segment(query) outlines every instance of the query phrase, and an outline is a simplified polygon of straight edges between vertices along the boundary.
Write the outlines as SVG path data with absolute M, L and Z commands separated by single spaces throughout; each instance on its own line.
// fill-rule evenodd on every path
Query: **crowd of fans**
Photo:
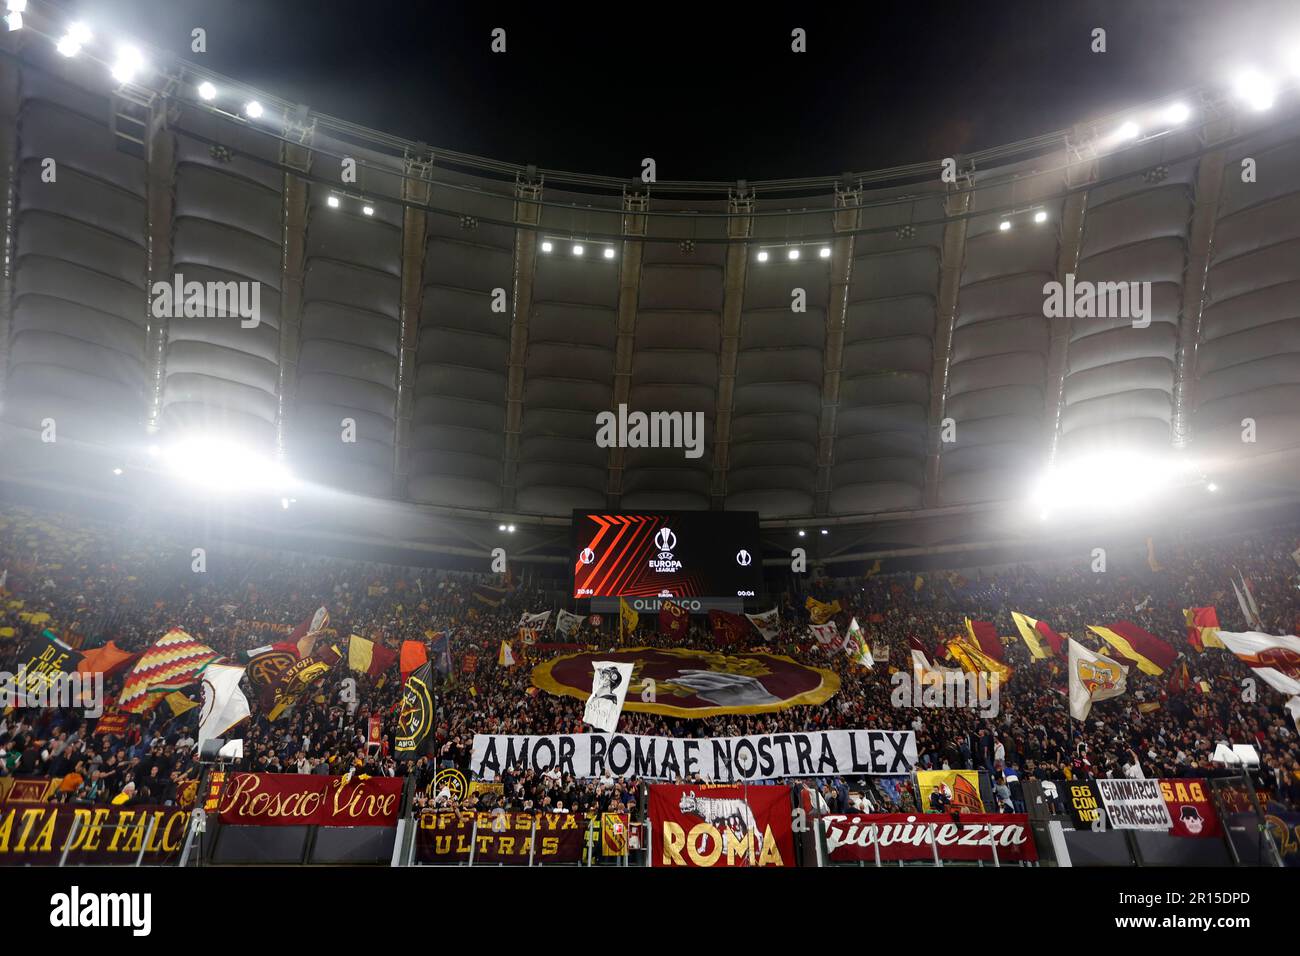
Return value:
M 870 670 L 808 637 L 804 595 L 793 590 L 780 596 L 781 633 L 768 642 L 755 630 L 748 644 L 839 672 L 842 688 L 826 705 L 694 720 L 625 710 L 619 732 L 696 738 L 853 727 L 916 729 L 921 768 L 986 770 L 997 810 L 1023 810 L 1023 781 L 1107 776 L 1200 777 L 1221 774 L 1209 759 L 1217 741 L 1252 742 L 1263 754 L 1257 784 L 1284 807 L 1300 808 L 1300 743 L 1281 696 L 1259 682 L 1253 695 L 1242 687 L 1251 671 L 1225 650 L 1196 651 L 1187 643 L 1183 608 L 1215 604 L 1227 630 L 1245 630 L 1229 578 L 1237 572 L 1250 584 L 1268 632 L 1293 634 L 1300 608 L 1300 577 L 1291 553 L 1300 541 L 1297 528 L 1275 528 L 1243 539 L 1161 541 L 1158 562 L 1142 557 L 1098 573 L 1093 559 L 948 572 L 898 573 L 819 581 L 809 593 L 843 608 L 835 617 L 842 634 L 851 616 L 862 623 L 878 663 Z M 391 749 L 402 690 L 396 667 L 375 678 L 347 670 L 346 656 L 310 696 L 274 723 L 252 692 L 253 716 L 243 731 L 244 756 L 235 769 L 269 772 L 416 776 L 417 806 L 586 812 L 636 805 L 640 780 L 577 780 L 555 772 L 507 774 L 492 787 L 455 788 L 438 771 L 466 770 L 475 733 L 584 733 L 583 701 L 532 689 L 531 666 L 556 652 L 512 642 L 516 667 L 497 665 L 499 642 L 515 637 L 520 613 L 567 606 L 559 580 L 546 585 L 500 581 L 497 576 L 380 565 L 241 548 L 209 550 L 199 571 L 190 545 L 155 533 L 55 514 L 9 508 L 0 514 L 0 670 L 16 672 L 22 648 L 46 631 L 85 651 L 111 640 L 127 651 L 139 652 L 177 626 L 229 657 L 271 641 L 325 605 L 340 648 L 353 633 L 392 647 L 449 632 L 453 666 L 437 690 L 437 726 L 418 761 L 397 761 Z M 1086 645 L 1105 650 L 1085 626 L 1128 619 L 1175 645 L 1188 664 L 1190 687 L 1129 669 L 1129 694 L 1095 705 L 1087 721 L 1071 720 L 1064 694 L 1065 668 L 1055 661 L 1032 661 L 1018 638 L 1005 648 L 1014 676 L 1002 686 L 995 716 L 967 708 L 905 708 L 891 704 L 890 667 L 910 669 L 909 638 L 917 638 L 940 664 L 946 639 L 964 630 L 964 617 L 993 621 L 1001 634 L 1014 634 L 1013 609 L 1041 619 Z M 11 709 L 0 715 L 0 775 L 60 777 L 54 800 L 152 804 L 181 802 L 199 774 L 194 749 L 198 708 L 178 715 L 162 704 L 118 734 L 95 733 L 96 723 L 75 709 Z M 829 811 L 914 809 L 916 804 L 906 780 L 835 778 L 809 781 Z M 633 639 L 638 645 L 717 648 L 701 618 L 676 639 L 659 633 L 654 619 L 644 617 Z M 586 622 L 570 641 L 607 648 L 618 641 L 609 619 L 599 628 Z M 383 745 L 367 747 L 370 716 L 383 719 Z M 105 685 L 108 701 L 121 692 L 121 674 Z M 358 684 L 355 703 L 340 692 L 349 677 Z

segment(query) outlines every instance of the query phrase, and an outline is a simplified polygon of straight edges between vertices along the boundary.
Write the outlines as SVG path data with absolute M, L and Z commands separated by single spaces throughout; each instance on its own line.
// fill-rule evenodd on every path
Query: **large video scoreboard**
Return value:
M 573 517 L 573 594 L 574 598 L 629 597 L 755 597 L 763 590 L 757 512 L 691 512 L 619 513 L 575 511 Z

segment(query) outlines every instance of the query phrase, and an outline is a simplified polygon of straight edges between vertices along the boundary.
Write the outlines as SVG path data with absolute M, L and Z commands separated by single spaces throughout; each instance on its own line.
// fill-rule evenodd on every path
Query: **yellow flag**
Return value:
M 951 655 L 958 660 L 963 670 L 969 673 L 987 672 L 997 674 L 1001 683 L 1005 683 L 1012 675 L 1012 668 L 990 657 L 977 647 L 957 636 L 947 643 L 947 647 Z
M 198 703 L 189 699 L 177 690 L 165 696 L 164 700 L 168 705 L 172 711 L 174 716 L 178 716 L 198 706 Z
M 621 627 L 624 632 L 629 634 L 635 630 L 639 621 L 639 616 L 637 612 L 631 608 L 624 598 L 620 598 L 620 611 Z

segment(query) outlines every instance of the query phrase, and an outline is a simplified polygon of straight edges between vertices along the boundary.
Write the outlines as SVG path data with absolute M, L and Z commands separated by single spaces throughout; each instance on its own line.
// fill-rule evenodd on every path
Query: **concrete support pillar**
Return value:
M 282 212 L 282 244 L 279 370 L 277 392 L 276 451 L 282 459 L 285 455 L 291 408 L 296 386 L 302 311 L 309 188 L 306 179 L 287 171 L 284 177 Z M 281 164 L 307 172 L 311 163 L 310 145 L 315 126 L 301 127 L 287 120 L 285 134 L 286 140 L 281 147 Z
M 424 209 L 407 206 L 403 212 L 398 368 L 395 416 L 393 483 L 392 492 L 395 498 L 406 498 L 408 490 L 410 443 L 414 399 L 415 369 L 422 299 L 427 231 L 427 214 Z M 431 189 L 428 177 L 431 166 L 428 157 L 408 157 L 405 163 L 402 199 L 425 207 L 429 202 Z
M 1072 321 L 1068 315 L 1048 318 L 1050 340 L 1044 394 L 1045 445 L 1049 462 L 1055 458 L 1064 406 L 1064 383 L 1068 368 L 1068 348 Z M 1081 250 L 1088 192 L 1080 191 L 1071 194 L 1063 201 L 1056 273 L 1056 281 L 1065 283 L 1067 275 L 1076 272 Z
M 147 161 L 147 275 L 145 309 L 146 317 L 145 364 L 146 370 L 147 429 L 151 434 L 160 428 L 165 380 L 166 352 L 169 320 L 166 316 L 155 317 L 150 305 L 151 291 L 155 282 L 171 283 L 173 279 L 173 235 L 176 171 L 176 136 L 168 126 L 167 100 L 155 100 L 149 119 L 145 145 Z
M 945 214 L 953 218 L 945 224 L 942 240 L 938 299 L 936 307 L 936 328 L 930 388 L 927 452 L 923 503 L 928 509 L 939 505 L 940 456 L 942 423 L 945 416 L 951 343 L 955 325 L 967 230 L 966 214 L 970 207 L 971 187 L 970 179 L 963 179 L 945 201 Z
M 743 186 L 732 192 L 729 202 L 728 236 L 733 240 L 728 246 L 726 256 L 717 402 L 714 421 L 713 470 L 711 489 L 711 510 L 723 510 L 727 491 L 726 476 L 728 466 L 732 411 L 748 260 L 750 249 L 745 241 L 752 233 L 754 201 L 751 193 Z
M 615 411 L 619 405 L 627 403 L 630 393 L 635 333 L 644 245 L 641 240 L 625 239 L 621 246 L 620 272 L 615 363 L 613 386 Z M 622 231 L 624 236 L 645 236 L 649 198 L 647 193 L 625 193 L 623 201 Z M 618 508 L 622 493 L 622 480 L 626 451 L 623 447 L 612 447 L 609 451 L 607 485 L 607 503 L 610 508 Z
M 1193 411 L 1196 361 L 1201 335 L 1206 285 L 1226 161 L 1225 150 L 1218 149 L 1202 155 L 1197 172 L 1192 223 L 1190 229 L 1188 255 L 1182 290 L 1173 400 L 1172 440 L 1175 447 L 1186 447 L 1192 440 L 1191 417 Z M 1208 126 L 1205 132 L 1208 142 L 1220 142 L 1230 134 L 1230 123 L 1219 119 Z
M 502 507 L 508 511 L 514 509 L 522 423 L 525 366 L 539 235 L 535 228 L 519 228 L 515 235 L 511 302 L 512 306 L 507 376 L 504 473 Z M 515 221 L 522 226 L 535 226 L 540 222 L 542 186 L 540 182 L 520 180 L 516 186 Z
M 835 239 L 832 244 L 830 287 L 826 319 L 821 410 L 819 420 L 815 514 L 828 514 L 833 460 L 833 451 L 842 372 L 847 310 L 855 241 L 853 231 L 857 229 L 860 221 L 860 189 L 837 189 L 834 199 L 836 210 L 833 223 L 836 231 L 849 233 Z

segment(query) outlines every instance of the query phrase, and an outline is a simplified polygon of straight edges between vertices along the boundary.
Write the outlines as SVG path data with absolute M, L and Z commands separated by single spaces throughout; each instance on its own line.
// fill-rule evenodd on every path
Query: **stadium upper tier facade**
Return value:
M 9 201 L 1 212 L 9 256 L 0 297 L 2 421 L 33 457 L 45 419 L 56 420 L 59 438 L 111 449 L 216 432 L 288 462 L 298 477 L 332 489 L 483 515 L 566 516 L 575 508 L 757 510 L 765 521 L 957 510 L 1013 497 L 1043 464 L 1128 448 L 1181 448 L 1220 462 L 1271 461 L 1295 447 L 1300 421 L 1300 105 L 1294 97 L 1259 113 L 1208 94 L 1190 98 L 1185 122 L 1151 121 L 1120 143 L 1102 122 L 955 161 L 949 183 L 940 160 L 904 169 L 777 183 L 655 183 L 549 172 L 452 154 L 322 117 L 179 63 L 155 65 L 147 80 L 121 85 L 92 56 L 60 57 L 34 14 L 29 28 L 6 36 L 0 68 L 0 164 Z M 697 458 L 677 448 L 601 447 L 596 416 L 620 408 L 702 415 L 705 440 Z M 184 282 L 257 284 L 258 321 L 158 313 L 156 285 Z M 1060 281 L 1067 314 L 1084 283 L 1122 283 L 1134 298 L 1121 316 L 1054 315 L 1046 285 Z M 1242 442 L 1243 419 L 1254 421 L 1258 440 Z

